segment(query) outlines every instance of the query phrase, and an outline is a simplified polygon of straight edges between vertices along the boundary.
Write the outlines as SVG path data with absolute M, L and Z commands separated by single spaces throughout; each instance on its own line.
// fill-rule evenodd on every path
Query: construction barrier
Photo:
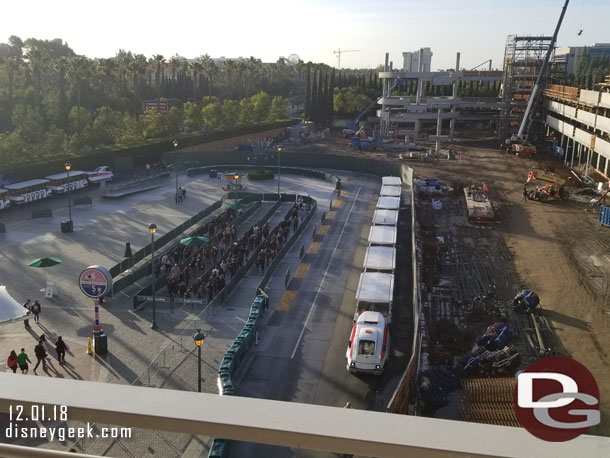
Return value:
M 32 212 L 32 219 L 41 218 L 49 218 L 53 216 L 52 214 L 52 210 L 49 208 L 41 208 L 37 209 L 33 209 Z
M 83 205 L 88 205 L 92 206 L 93 202 L 92 198 L 89 196 L 84 195 L 82 196 L 77 196 L 72 199 L 72 205 L 76 206 Z

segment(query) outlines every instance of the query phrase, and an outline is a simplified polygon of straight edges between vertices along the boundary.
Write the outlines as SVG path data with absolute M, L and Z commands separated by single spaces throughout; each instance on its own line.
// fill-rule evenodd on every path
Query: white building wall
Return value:
M 596 118 L 596 114 L 585 111 L 581 109 L 582 110 L 578 110 L 577 115 L 577 120 L 591 127 L 595 127 Z
M 610 134 L 610 118 L 603 117 L 598 115 L 596 123 L 596 128 L 601 130 L 602 131 L 607 133 Z
M 602 93 L 601 96 L 600 102 L 599 105 L 607 108 L 610 108 L 610 93 Z
M 597 105 L 599 102 L 600 94 L 598 91 L 586 90 L 582 89 L 581 91 L 580 89 L 580 94 L 579 98 L 582 102 L 590 104 Z

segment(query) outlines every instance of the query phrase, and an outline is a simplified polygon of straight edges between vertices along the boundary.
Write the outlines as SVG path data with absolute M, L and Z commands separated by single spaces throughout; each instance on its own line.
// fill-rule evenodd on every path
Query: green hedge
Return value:
M 248 179 L 255 181 L 271 180 L 274 179 L 274 172 L 270 170 L 256 170 L 248 172 Z

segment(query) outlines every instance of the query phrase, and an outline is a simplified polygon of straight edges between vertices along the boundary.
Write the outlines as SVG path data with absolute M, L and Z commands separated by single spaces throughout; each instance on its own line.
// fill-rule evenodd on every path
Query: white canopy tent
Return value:
M 369 246 L 367 249 L 364 262 L 364 266 L 365 270 L 394 271 L 396 263 L 396 249 L 389 246 Z
M 398 211 L 392 210 L 379 209 L 375 211 L 373 218 L 373 225 L 385 225 L 396 226 L 398 218 Z
M 361 273 L 359 283 L 357 288 L 356 297 L 356 301 L 364 301 L 372 303 L 391 303 L 393 296 L 394 275 L 389 273 L 373 272 L 366 272 Z
M 402 188 L 399 186 L 387 186 L 385 185 L 381 187 L 380 196 L 400 197 L 401 195 Z
M 398 197 L 385 197 L 381 196 L 383 197 L 379 197 L 376 207 L 376 208 L 381 209 L 383 209 L 398 210 L 400 206 L 400 198 Z
M 387 186 L 401 186 L 402 182 L 400 177 L 390 176 L 384 176 L 386 177 L 382 177 L 382 185 Z
M 380 245 L 396 245 L 397 231 L 396 227 L 392 226 L 372 226 L 370 230 L 369 236 L 368 240 L 369 244 Z
M 25 319 L 28 311 L 9 294 L 5 286 L 0 286 L 0 324 L 5 324 Z

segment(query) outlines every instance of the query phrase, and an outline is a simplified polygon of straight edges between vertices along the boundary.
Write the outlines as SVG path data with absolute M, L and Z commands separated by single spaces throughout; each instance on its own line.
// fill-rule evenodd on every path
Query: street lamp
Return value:
M 178 201 L 178 175 L 177 160 L 176 151 L 178 144 L 177 140 L 173 140 L 172 145 L 173 143 L 174 149 L 174 164 L 176 183 L 176 201 Z
M 154 246 L 154 235 L 157 229 L 156 224 L 152 223 L 147 227 L 151 235 L 151 240 L 152 256 L 151 260 L 153 281 L 152 284 L 152 304 L 153 316 L 152 320 L 151 329 L 157 329 L 156 318 L 155 290 L 156 282 L 156 271 L 155 267 Z
M 280 154 L 282 149 L 281 147 L 277 147 L 278 164 L 277 168 L 278 170 L 277 175 L 278 173 L 278 198 L 280 195 Z
M 71 211 L 71 187 L 69 177 L 70 170 L 72 165 L 68 162 L 65 163 L 65 168 L 67 172 L 67 188 L 69 208 L 69 223 L 70 233 L 73 229 L 73 225 Z
M 196 333 L 192 336 L 198 349 L 198 392 L 201 392 L 201 346 L 205 338 L 205 336 L 201 331 L 201 329 L 198 329 Z

